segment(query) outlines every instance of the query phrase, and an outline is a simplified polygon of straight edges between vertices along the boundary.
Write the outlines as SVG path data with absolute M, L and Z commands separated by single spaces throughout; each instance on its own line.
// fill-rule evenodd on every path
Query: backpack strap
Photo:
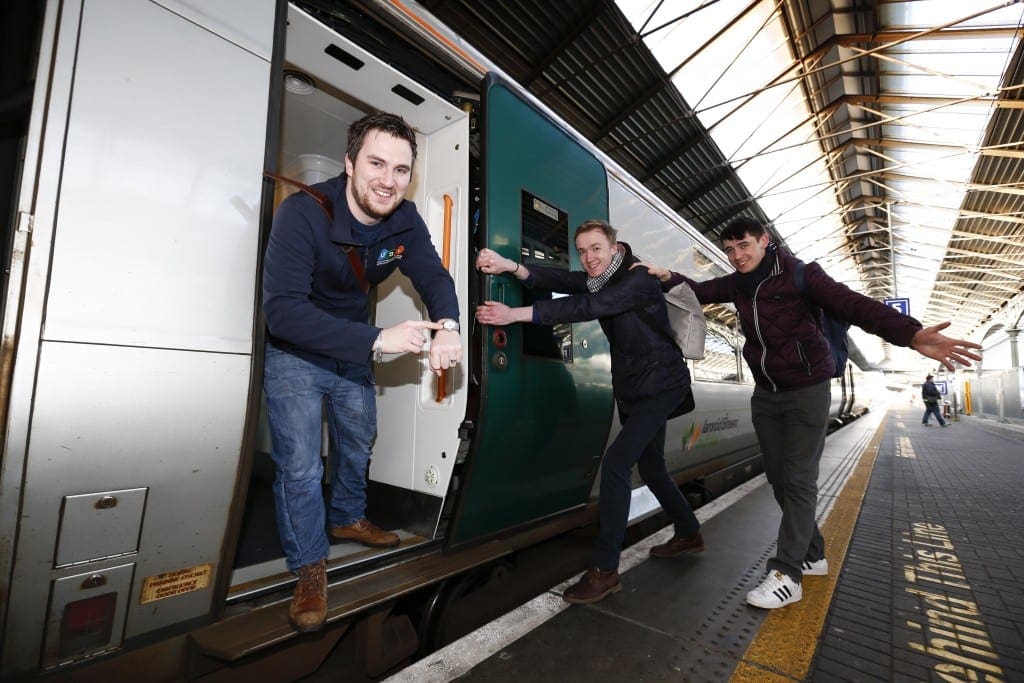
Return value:
M 330 225 L 334 222 L 333 202 L 321 192 L 311 187 L 293 179 L 267 171 L 263 171 L 263 176 L 294 186 L 314 199 L 326 216 Z M 356 252 L 351 245 L 343 245 L 342 249 L 346 254 L 361 289 L 365 294 L 369 289 L 369 283 L 366 277 L 363 265 L 359 260 Z

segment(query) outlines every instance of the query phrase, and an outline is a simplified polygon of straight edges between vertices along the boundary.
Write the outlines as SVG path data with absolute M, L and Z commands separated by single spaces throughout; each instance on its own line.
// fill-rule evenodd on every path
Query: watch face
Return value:
M 444 330 L 449 331 L 459 331 L 459 324 L 452 320 L 445 320 L 442 324 Z

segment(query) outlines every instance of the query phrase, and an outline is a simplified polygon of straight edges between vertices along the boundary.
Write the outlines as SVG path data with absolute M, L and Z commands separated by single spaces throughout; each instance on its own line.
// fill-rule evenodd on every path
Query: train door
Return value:
M 0 481 L 0 594 L 4 609 L 0 678 L 37 669 L 49 670 L 122 648 L 125 644 L 182 623 L 201 620 L 218 607 L 214 592 L 239 465 L 251 371 L 259 223 L 275 11 L 275 1 L 221 3 L 54 0 L 46 5 L 18 211 L 19 277 L 11 279 L 5 315 L 4 380 L 11 374 Z
M 613 410 L 608 344 L 597 322 L 555 326 L 517 325 L 481 329 L 479 340 L 481 405 L 477 429 L 449 542 L 456 544 L 570 510 L 586 503 L 605 443 Z M 589 218 L 608 219 L 607 177 L 603 165 L 580 144 L 493 75 L 484 85 L 484 238 L 480 243 L 525 263 L 579 270 L 580 266 L 571 235 L 576 226 Z M 512 278 L 485 277 L 482 297 L 518 307 L 552 294 L 525 289 Z

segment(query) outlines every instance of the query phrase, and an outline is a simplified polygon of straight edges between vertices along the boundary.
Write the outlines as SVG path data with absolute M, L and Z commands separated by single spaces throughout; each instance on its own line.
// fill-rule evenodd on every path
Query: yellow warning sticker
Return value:
M 144 581 L 141 593 L 140 605 L 202 589 L 208 587 L 212 573 L 213 564 L 209 563 L 147 577 Z

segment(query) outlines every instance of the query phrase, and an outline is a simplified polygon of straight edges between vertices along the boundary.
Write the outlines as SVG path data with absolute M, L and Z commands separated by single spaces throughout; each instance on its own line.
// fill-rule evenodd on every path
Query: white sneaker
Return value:
M 820 560 L 812 562 L 806 560 L 802 562 L 801 569 L 804 576 L 827 576 L 829 568 L 827 559 L 823 557 Z
M 801 600 L 802 596 L 802 586 L 778 570 L 770 572 L 761 583 L 747 594 L 746 599 L 747 603 L 760 608 L 771 609 L 782 607 Z

